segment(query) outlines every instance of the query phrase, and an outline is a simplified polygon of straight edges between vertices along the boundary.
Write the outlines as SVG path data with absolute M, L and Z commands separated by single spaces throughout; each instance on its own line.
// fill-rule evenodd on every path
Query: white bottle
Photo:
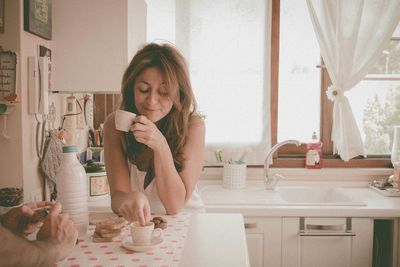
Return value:
M 77 150 L 77 146 L 63 146 L 63 159 L 59 168 L 56 173 L 57 193 L 57 201 L 61 202 L 62 206 L 62 213 L 68 213 L 72 221 L 73 221 L 79 232 L 79 236 L 85 236 L 87 231 L 89 222 L 88 213 L 87 192 L 86 173 L 83 167 L 79 162 L 76 156 Z

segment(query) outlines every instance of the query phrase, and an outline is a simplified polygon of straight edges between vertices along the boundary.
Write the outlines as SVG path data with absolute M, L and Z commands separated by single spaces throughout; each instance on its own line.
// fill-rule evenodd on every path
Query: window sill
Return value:
M 350 161 L 346 162 L 340 159 L 330 158 L 324 158 L 322 162 L 322 168 L 392 168 L 392 166 L 389 158 L 361 158 L 351 159 Z M 305 164 L 305 160 L 303 156 L 303 158 L 294 158 L 281 157 L 274 159 L 271 168 L 304 168 Z
M 302 181 L 319 182 L 323 181 L 334 182 L 362 182 L 364 185 L 370 182 L 374 179 L 381 179 L 386 178 L 394 173 L 392 168 L 332 168 L 310 169 L 306 169 L 303 167 L 299 168 L 270 168 L 270 173 L 279 173 L 285 177 L 285 181 Z M 218 167 L 205 167 L 200 179 L 201 180 L 216 180 L 221 181 L 223 177 L 223 170 L 222 165 Z M 253 180 L 258 180 L 262 181 L 264 176 L 264 170 L 263 166 L 249 166 L 247 169 L 246 178 L 248 181 Z

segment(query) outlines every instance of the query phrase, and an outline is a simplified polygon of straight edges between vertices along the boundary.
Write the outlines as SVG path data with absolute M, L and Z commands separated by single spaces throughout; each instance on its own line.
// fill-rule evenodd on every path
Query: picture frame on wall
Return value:
M 5 21 L 5 0 L 0 0 L 0 33 L 4 33 Z
M 24 0 L 24 30 L 41 37 L 48 40 L 52 40 L 52 0 Z

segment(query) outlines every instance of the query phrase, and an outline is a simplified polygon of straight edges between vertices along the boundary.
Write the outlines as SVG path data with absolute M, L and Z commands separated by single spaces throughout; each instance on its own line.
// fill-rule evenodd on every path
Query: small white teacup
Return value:
M 143 246 L 146 245 L 151 245 L 153 241 L 158 239 L 163 238 L 163 233 L 162 229 L 158 228 L 154 229 L 154 223 L 152 222 L 147 222 L 145 226 L 141 226 L 139 222 L 137 221 L 136 221 L 130 224 L 130 229 L 133 245 Z
M 116 110 L 115 115 L 115 125 L 116 129 L 122 131 L 127 132 L 129 131 L 131 126 L 133 123 L 136 116 L 136 114 L 123 110 Z

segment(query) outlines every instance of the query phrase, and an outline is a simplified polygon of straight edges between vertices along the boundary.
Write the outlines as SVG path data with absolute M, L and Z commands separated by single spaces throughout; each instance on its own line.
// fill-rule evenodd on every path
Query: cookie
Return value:
M 105 231 L 102 229 L 95 229 L 95 233 L 101 237 L 109 238 L 113 238 L 114 237 L 121 236 L 119 235 L 123 232 L 121 230 L 113 231 Z
M 111 242 L 116 241 L 120 239 L 119 236 L 120 235 L 113 237 L 103 237 L 98 234 L 95 232 L 92 237 L 92 241 L 97 243 L 104 242 Z
M 124 226 L 128 224 L 128 220 L 127 222 L 123 217 L 115 217 L 117 218 L 112 218 L 106 219 L 96 223 L 96 229 L 106 229 L 111 231 L 114 230 L 122 229 Z
M 154 223 L 155 227 L 155 228 L 166 229 L 167 227 L 167 220 L 165 218 L 159 217 L 154 217 L 151 221 Z
M 121 229 L 109 229 L 96 227 L 95 230 L 97 233 L 101 235 L 106 234 L 117 234 L 121 232 L 123 230 Z

